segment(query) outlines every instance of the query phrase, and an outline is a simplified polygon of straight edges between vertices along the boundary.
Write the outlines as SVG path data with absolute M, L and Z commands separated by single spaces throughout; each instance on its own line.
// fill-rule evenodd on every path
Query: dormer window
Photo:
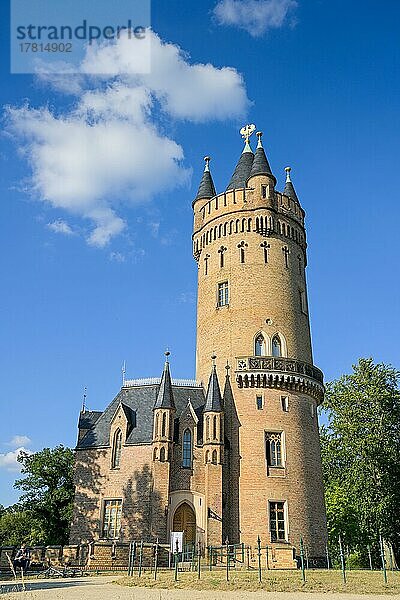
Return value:
M 114 435 L 113 441 L 112 456 L 112 468 L 117 470 L 120 466 L 120 464 L 122 449 L 122 431 L 119 429 L 117 429 Z

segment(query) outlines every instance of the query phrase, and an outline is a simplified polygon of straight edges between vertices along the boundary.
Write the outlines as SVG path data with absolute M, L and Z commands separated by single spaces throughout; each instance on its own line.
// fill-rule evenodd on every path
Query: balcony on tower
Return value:
M 290 390 L 301 393 L 306 393 L 317 400 L 318 404 L 323 401 L 324 393 L 323 374 L 321 370 L 310 364 L 294 359 L 282 357 L 262 356 L 236 357 L 236 381 L 239 388 L 272 388 Z

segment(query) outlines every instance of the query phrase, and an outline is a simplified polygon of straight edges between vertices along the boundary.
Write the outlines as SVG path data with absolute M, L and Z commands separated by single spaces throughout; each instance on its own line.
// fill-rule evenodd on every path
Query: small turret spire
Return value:
M 247 179 L 248 179 L 253 164 L 254 154 L 250 145 L 250 138 L 256 128 L 254 124 L 243 126 L 239 133 L 245 141 L 245 145 L 230 181 L 227 187 L 227 191 L 234 189 L 245 188 Z
M 292 182 L 290 172 L 291 174 L 291 168 L 292 167 L 288 166 L 285 168 L 286 176 L 286 182 L 283 194 L 289 197 L 297 201 L 298 201 L 298 198 Z
M 219 385 L 216 368 L 216 356 L 214 353 L 212 357 L 213 364 L 208 386 L 207 394 L 206 399 L 206 403 L 203 412 L 222 412 L 222 398 Z
M 209 165 L 211 157 L 209 156 L 204 157 L 205 165 L 203 174 L 195 200 L 204 199 L 209 199 L 216 196 L 216 192 Z
M 248 177 L 248 181 L 252 177 L 258 175 L 266 175 L 272 177 L 276 183 L 275 177 L 273 175 L 267 158 L 265 152 L 262 141 L 263 132 L 259 131 L 257 133 L 258 141 L 257 148 L 255 154 L 254 159 L 251 170 Z
M 154 405 L 154 409 L 164 408 L 171 409 L 175 409 L 175 405 L 174 400 L 172 384 L 169 365 L 169 360 L 170 352 L 167 350 L 165 353 L 166 358 L 163 372 L 160 385 L 157 396 L 156 401 Z

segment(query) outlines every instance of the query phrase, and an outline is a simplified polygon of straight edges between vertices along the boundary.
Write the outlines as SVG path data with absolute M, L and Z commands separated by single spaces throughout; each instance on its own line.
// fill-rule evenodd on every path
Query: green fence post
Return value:
M 141 540 L 140 547 L 139 564 L 139 569 L 138 576 L 141 577 L 142 572 L 143 554 L 143 540 Z
M 371 550 L 370 545 L 367 546 L 368 552 L 369 562 L 371 572 L 373 570 L 372 559 Z
M 269 570 L 269 549 L 267 544 L 266 547 L 266 570 Z
M 201 545 L 199 540 L 198 545 L 198 579 L 200 579 L 201 575 Z
M 176 539 L 175 558 L 175 559 L 174 580 L 177 581 L 178 579 L 178 560 L 179 544 L 178 539 Z
M 258 536 L 257 540 L 258 558 L 258 569 L 259 581 L 261 584 L 262 580 L 261 559 L 261 543 L 260 536 Z
M 157 537 L 155 549 L 154 566 L 154 578 L 156 581 L 157 577 L 158 559 L 158 548 L 159 540 Z
M 242 561 L 243 566 L 245 562 L 245 551 L 244 542 L 242 542 L 241 545 Z
M 301 564 L 302 576 L 303 582 L 306 582 L 305 570 L 304 557 L 304 546 L 303 539 L 301 536 L 300 541 L 300 552 Z
M 384 553 L 384 548 L 383 541 L 381 533 L 379 537 L 380 545 L 380 552 L 381 556 L 382 568 L 384 577 L 384 581 L 386 585 L 387 583 L 387 578 L 386 565 Z
M 341 539 L 341 535 L 339 535 L 339 543 L 340 555 L 341 563 L 343 578 L 344 583 L 346 584 L 346 569 L 345 558 L 343 550 L 342 540 Z
M 227 537 L 226 539 L 226 576 L 226 580 L 229 581 L 229 541 Z
M 246 547 L 247 559 L 247 570 L 251 569 L 250 568 L 250 561 L 249 550 L 249 546 Z

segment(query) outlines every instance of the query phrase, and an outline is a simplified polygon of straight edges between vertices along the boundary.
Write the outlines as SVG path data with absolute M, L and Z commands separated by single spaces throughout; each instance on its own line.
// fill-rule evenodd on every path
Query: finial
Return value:
M 166 357 L 166 363 L 170 362 L 169 361 L 169 357 L 171 354 L 168 348 L 167 349 L 165 353 L 164 353 Z
M 229 363 L 228 359 L 225 367 L 226 371 L 226 376 L 229 376 L 229 372 L 231 367 L 230 367 Z
M 243 153 L 248 152 L 252 152 L 251 147 L 249 141 L 251 136 L 254 132 L 256 128 L 257 127 L 253 124 L 249 124 L 249 125 L 244 126 L 240 131 L 242 137 L 245 141 L 245 146 L 243 150 Z
M 286 183 L 291 183 L 291 178 L 290 176 L 291 168 L 292 167 L 288 166 L 285 168 L 286 174 Z
M 204 172 L 206 172 L 210 171 L 209 165 L 211 158 L 210 156 L 205 156 L 204 159 L 205 163 L 205 167 Z
M 215 351 L 212 356 L 211 357 L 211 358 L 213 362 L 213 366 L 215 367 L 216 365 L 216 361 L 217 355 L 216 357 Z
M 257 148 L 263 148 L 262 141 L 263 132 L 259 131 L 256 134 L 258 138 L 258 141 Z
M 87 390 L 87 387 L 84 387 L 83 399 L 82 406 L 82 413 L 85 413 L 86 409 Z

